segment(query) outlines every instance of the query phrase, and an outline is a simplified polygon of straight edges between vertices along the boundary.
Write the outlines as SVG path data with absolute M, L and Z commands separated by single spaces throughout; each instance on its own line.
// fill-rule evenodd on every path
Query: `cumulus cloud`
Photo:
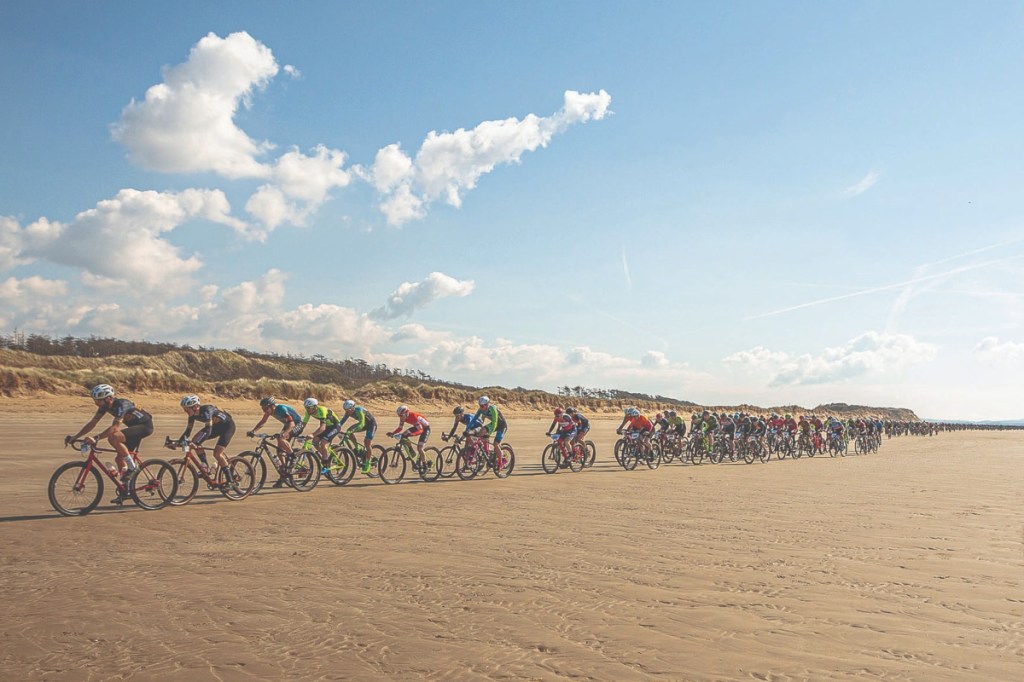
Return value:
M 0 300 L 4 305 L 13 306 L 24 309 L 38 305 L 40 299 L 52 298 L 65 296 L 68 291 L 67 282 L 60 280 L 50 280 L 35 275 L 21 279 L 10 277 L 0 283 Z
M 222 191 L 190 189 L 175 193 L 123 189 L 113 198 L 98 202 L 96 207 L 79 213 L 71 223 L 65 224 L 41 219 L 22 228 L 12 219 L 0 220 L 0 251 L 6 266 L 42 259 L 53 263 L 82 269 L 85 284 L 168 297 L 184 292 L 191 286 L 191 276 L 203 265 L 198 256 L 183 257 L 178 248 L 161 236 L 190 220 L 202 219 L 239 229 L 244 224 L 230 216 L 230 206 Z
M 149 88 L 142 102 L 133 100 L 123 111 L 120 122 L 112 127 L 113 137 L 126 146 L 132 161 L 152 170 L 171 173 L 212 172 L 231 178 L 266 177 L 271 169 L 256 159 L 273 146 L 267 142 L 256 142 L 235 125 L 234 117 L 240 105 L 249 107 L 254 90 L 265 87 L 278 72 L 278 65 L 270 49 L 243 31 L 221 38 L 211 32 L 192 48 L 187 62 L 164 70 L 163 82 Z
M 838 382 L 878 371 L 897 369 L 916 363 L 929 362 L 937 356 L 937 349 L 934 345 L 918 341 L 908 334 L 884 334 L 872 331 L 860 335 L 841 346 L 827 348 L 818 355 L 805 354 L 794 357 L 786 353 L 774 351 L 761 347 L 735 353 L 723 359 L 724 363 L 742 366 L 749 369 L 770 371 L 773 377 L 768 385 L 774 387 L 796 385 L 808 385 Z
M 422 216 L 426 205 L 440 199 L 455 207 L 461 206 L 463 194 L 474 187 L 481 176 L 492 171 L 499 164 L 518 163 L 523 153 L 547 146 L 552 138 L 574 124 L 603 119 L 608 113 L 612 97 L 603 90 L 597 93 L 565 92 L 563 107 L 551 116 L 542 118 L 530 113 L 521 120 L 513 117 L 502 120 L 484 121 L 471 130 L 459 129 L 453 132 L 429 132 L 414 160 L 397 145 L 390 145 L 380 150 L 371 169 L 366 175 L 384 197 L 380 207 L 390 225 L 397 225 Z
M 407 316 L 439 299 L 454 296 L 463 297 L 471 293 L 475 285 L 472 280 L 458 280 L 440 272 L 432 272 L 423 281 L 415 283 L 407 282 L 403 283 L 389 296 L 385 305 L 374 309 L 371 313 L 372 318 L 384 320 Z
M 1024 359 L 1024 343 L 1018 343 L 1010 341 L 1001 341 L 996 337 L 986 337 L 974 347 L 973 352 L 975 356 L 991 364 L 999 366 L 1018 366 Z

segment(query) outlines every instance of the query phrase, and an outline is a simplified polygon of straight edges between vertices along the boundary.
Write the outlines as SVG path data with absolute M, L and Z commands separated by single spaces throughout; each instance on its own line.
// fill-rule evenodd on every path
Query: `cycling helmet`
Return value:
M 624 409 L 624 415 L 629 416 L 631 415 L 632 408 L 631 407 L 627 407 L 625 408 Z
M 640 413 L 639 409 L 635 408 L 630 408 L 630 416 L 635 417 L 641 416 L 640 415 Z
M 355 401 L 350 399 L 343 402 L 343 410 L 348 411 L 354 409 L 355 405 Z
M 478 400 L 478 405 L 483 406 L 489 404 L 489 400 L 488 396 L 484 395 L 485 396 L 481 396 Z
M 565 411 L 570 415 L 574 415 L 578 412 L 577 411 L 575 407 L 567 407 Z
M 564 412 L 563 408 L 559 406 L 554 409 L 554 415 L 557 417 L 561 416 Z
M 662 420 L 663 416 L 663 413 L 659 412 L 655 414 L 655 420 L 658 421 Z
M 408 413 L 409 409 L 406 405 L 402 405 L 398 407 L 396 411 L 397 415 L 401 416 Z
M 303 404 L 306 410 L 311 410 L 317 407 L 319 403 L 317 399 L 311 397 L 304 400 Z
M 701 412 L 702 416 L 709 416 L 709 410 L 705 409 Z
M 786 413 L 784 416 L 785 419 L 792 419 L 792 415 L 790 413 Z
M 182 398 L 180 402 L 181 407 L 186 408 L 190 408 L 199 405 L 200 401 L 197 395 L 191 394 L 193 395 L 187 395 Z
M 107 384 L 100 384 L 91 389 L 91 397 L 94 399 L 104 399 L 114 395 L 114 391 L 113 387 Z
M 457 416 L 463 414 L 464 410 L 463 406 L 459 405 L 461 406 L 456 406 L 453 411 L 453 415 Z
M 276 398 L 272 397 L 273 396 L 269 396 L 261 399 L 259 404 L 263 408 L 270 407 L 276 405 Z

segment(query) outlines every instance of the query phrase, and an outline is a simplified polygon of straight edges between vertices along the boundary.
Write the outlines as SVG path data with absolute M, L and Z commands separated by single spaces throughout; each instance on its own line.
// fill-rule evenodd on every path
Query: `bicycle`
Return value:
M 585 448 L 580 442 L 574 441 L 570 438 L 564 438 L 559 434 L 551 434 L 552 442 L 544 447 L 541 458 L 542 469 L 548 474 L 556 473 L 560 468 L 569 468 L 573 473 L 577 473 L 584 468 Z
M 767 463 L 770 454 L 757 436 L 751 435 L 747 435 L 739 441 L 737 448 L 739 453 L 747 464 L 751 464 L 755 459 L 759 459 L 763 463 Z
M 500 449 L 497 444 L 491 445 L 485 435 L 467 434 L 466 442 L 456 457 L 456 470 L 462 480 L 468 480 L 477 476 L 485 475 L 488 470 L 493 470 L 496 476 L 502 479 L 506 478 L 511 474 L 515 464 L 515 454 L 513 448 L 507 444 L 501 444 Z
M 326 476 L 334 485 L 343 486 L 350 482 L 354 475 L 356 466 L 354 454 L 346 448 L 335 448 L 332 443 L 325 443 L 324 447 L 327 452 L 327 458 L 324 460 L 313 444 L 313 437 L 308 435 L 298 437 L 301 450 L 305 453 L 313 453 L 310 456 L 319 458 L 321 469 L 321 475 Z
M 661 462 L 661 452 L 659 444 L 653 438 L 647 441 L 645 448 L 641 438 L 641 431 L 630 431 L 621 451 L 621 466 L 628 471 L 633 471 L 642 460 L 650 470 L 657 469 Z
M 88 441 L 80 439 L 71 442 L 86 458 L 84 462 L 80 461 L 68 462 L 58 467 L 49 480 L 47 489 L 49 501 L 56 511 L 65 516 L 83 516 L 96 509 L 103 495 L 104 485 L 100 470 L 113 482 L 119 499 L 130 497 L 143 510 L 158 510 L 168 505 L 177 493 L 177 484 L 173 468 L 166 461 L 155 459 L 142 461 L 136 452 L 129 453 L 135 468 L 126 482 L 122 480 L 116 467 L 104 465 L 96 454 L 100 452 L 117 452 L 113 449 L 101 448 Z
M 833 457 L 840 455 L 844 457 L 847 456 L 847 444 L 842 435 L 837 432 L 831 432 L 828 436 L 827 450 L 830 456 Z
M 339 447 L 345 448 L 351 452 L 355 463 L 360 471 L 371 478 L 378 478 L 377 467 L 379 460 L 385 449 L 383 446 L 375 444 L 372 447 L 372 453 L 370 456 L 370 466 L 366 468 L 366 459 L 365 446 L 358 442 L 353 432 L 346 432 L 342 438 Z
M 383 482 L 390 485 L 399 483 L 403 480 L 407 470 L 408 462 L 412 463 L 413 467 L 423 481 L 436 481 L 440 475 L 443 464 L 439 450 L 434 447 L 425 447 L 422 458 L 409 438 L 397 433 L 394 437 L 397 441 L 395 445 L 385 450 L 378 463 L 378 474 Z
M 220 466 L 213 472 L 201 462 L 197 454 L 202 448 L 188 441 L 175 441 L 166 436 L 164 446 L 170 449 L 180 448 L 184 456 L 170 461 L 170 465 L 175 469 L 176 493 L 169 503 L 174 506 L 181 506 L 190 502 L 197 495 L 200 477 L 213 489 L 218 491 L 228 499 L 234 501 L 244 499 L 252 493 L 255 485 L 255 475 L 251 464 L 248 460 L 237 457 L 229 459 L 230 471 Z
M 283 453 L 278 446 L 270 441 L 277 438 L 276 434 L 257 433 L 251 436 L 259 441 L 255 449 L 242 452 L 238 456 L 247 459 L 254 469 L 256 481 L 252 495 L 260 492 L 265 484 L 268 468 L 267 461 L 279 475 L 282 482 L 300 492 L 307 492 L 316 487 L 321 475 L 320 461 L 315 452 L 299 450 L 289 455 Z

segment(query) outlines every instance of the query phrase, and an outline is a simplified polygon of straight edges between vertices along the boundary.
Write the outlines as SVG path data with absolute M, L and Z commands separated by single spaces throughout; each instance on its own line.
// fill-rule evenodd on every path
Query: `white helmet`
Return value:
M 197 395 L 191 394 L 183 397 L 180 402 L 181 407 L 186 408 L 190 408 L 199 405 L 200 401 Z
M 342 408 L 346 411 L 351 410 L 357 405 L 354 400 L 349 399 L 344 401 Z
M 489 400 L 488 396 L 484 395 L 485 396 L 481 396 L 478 400 L 478 405 L 483 406 L 489 404 Z
M 400 416 L 405 414 L 408 413 L 409 409 L 406 405 L 402 405 L 397 408 L 396 413 Z
M 310 410 L 316 408 L 319 403 L 317 399 L 310 397 L 305 399 L 303 403 L 305 409 Z
M 91 397 L 94 399 L 104 399 L 114 395 L 114 390 L 109 384 L 100 384 L 91 389 Z

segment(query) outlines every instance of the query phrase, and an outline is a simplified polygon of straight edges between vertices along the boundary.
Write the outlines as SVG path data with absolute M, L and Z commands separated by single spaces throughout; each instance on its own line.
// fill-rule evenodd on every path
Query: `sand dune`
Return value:
M 325 481 L 310 494 L 272 490 L 236 504 L 204 490 L 189 507 L 153 512 L 104 506 L 86 518 L 60 518 L 48 506 L 44 487 L 54 468 L 76 455 L 59 444 L 89 416 L 72 411 L 69 418 L 7 413 L 0 421 L 15 438 L 4 450 L 0 505 L 0 588 L 5 610 L 0 627 L 0 677 L 5 680 L 356 679 L 1007 680 L 1024 678 L 1024 482 L 1019 463 L 1023 436 L 1015 433 L 965 433 L 887 441 L 879 454 L 861 457 L 621 471 L 609 456 L 615 422 L 597 421 L 598 464 L 592 471 L 544 475 L 538 465 L 545 421 L 516 419 L 509 434 L 520 460 L 511 479 L 404 483 L 392 488 L 359 476 L 344 489 Z M 160 412 L 153 442 L 181 431 L 180 412 Z M 448 417 L 431 415 L 445 428 Z

